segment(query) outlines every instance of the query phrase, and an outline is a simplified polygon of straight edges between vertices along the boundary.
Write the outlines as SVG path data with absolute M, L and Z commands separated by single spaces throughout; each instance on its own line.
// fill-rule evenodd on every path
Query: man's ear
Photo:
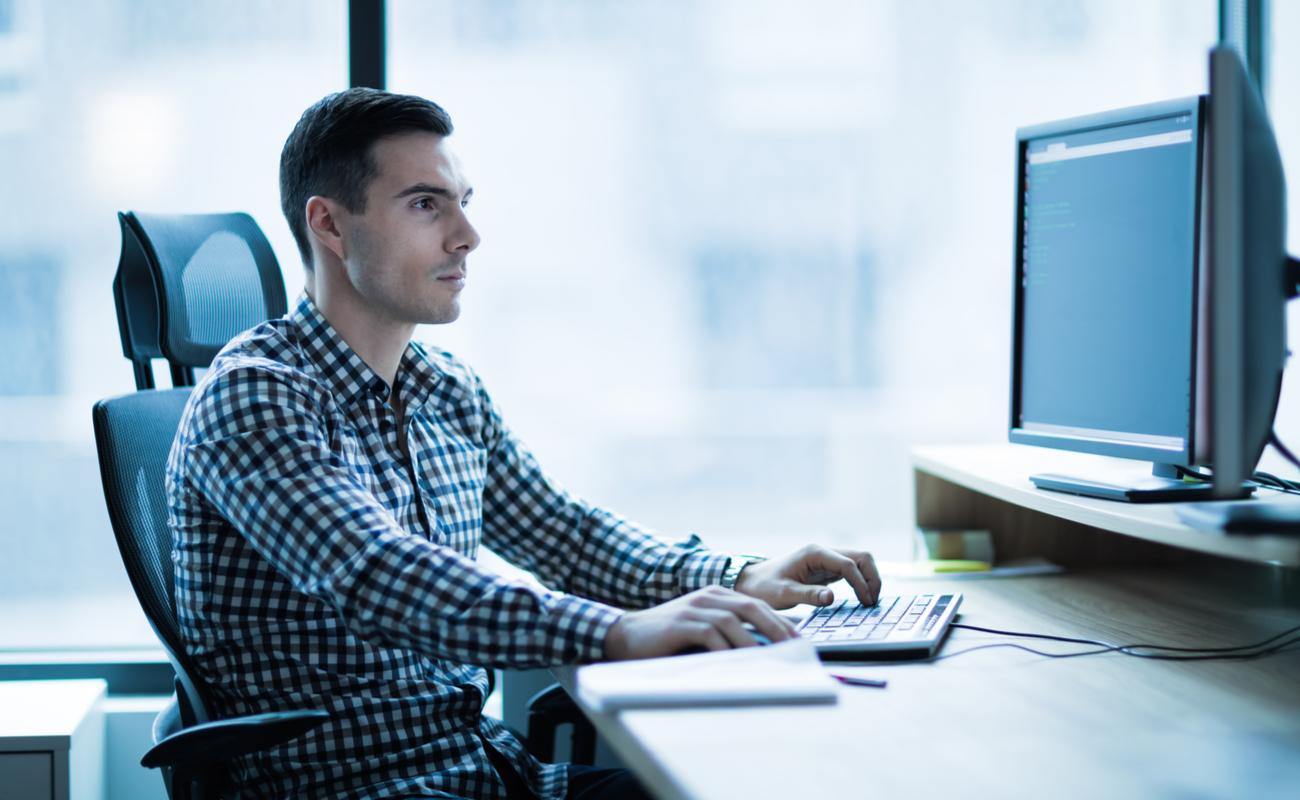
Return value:
M 332 200 L 319 196 L 313 196 L 308 199 L 305 209 L 306 222 L 311 238 L 333 253 L 341 261 L 344 257 L 344 251 L 342 237 L 336 220 L 337 204 Z

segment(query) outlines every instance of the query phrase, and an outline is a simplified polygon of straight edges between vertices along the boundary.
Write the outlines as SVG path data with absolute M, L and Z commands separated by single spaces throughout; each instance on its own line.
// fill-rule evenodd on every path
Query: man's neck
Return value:
M 308 283 L 307 292 L 321 313 L 354 352 L 390 387 L 394 387 L 396 375 L 402 357 L 414 332 L 415 324 L 393 321 L 358 302 L 359 298 L 348 297 L 346 292 L 321 291 L 320 282 Z

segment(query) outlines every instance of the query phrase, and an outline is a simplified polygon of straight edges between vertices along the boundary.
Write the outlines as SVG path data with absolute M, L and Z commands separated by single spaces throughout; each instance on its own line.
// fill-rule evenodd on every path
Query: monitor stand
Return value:
M 1030 480 L 1037 488 L 1097 498 L 1136 503 L 1199 501 L 1214 499 L 1213 484 L 1209 482 L 1187 482 L 1181 479 L 1178 465 L 1157 462 L 1153 465 L 1151 477 L 1131 484 L 1116 484 L 1097 480 L 1057 474 L 1040 474 L 1031 476 Z M 1244 485 L 1242 493 L 1237 499 L 1248 496 L 1253 490 L 1252 486 Z

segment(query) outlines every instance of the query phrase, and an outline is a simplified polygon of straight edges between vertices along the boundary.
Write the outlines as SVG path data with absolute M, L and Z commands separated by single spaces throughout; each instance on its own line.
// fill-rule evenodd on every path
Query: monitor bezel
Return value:
M 1206 168 L 1208 198 L 1206 235 L 1208 258 L 1207 280 L 1214 301 L 1207 309 L 1212 390 L 1208 406 L 1212 442 L 1207 442 L 1216 495 L 1225 498 L 1241 497 L 1242 482 L 1250 479 L 1270 438 L 1279 403 L 1284 371 L 1288 357 L 1286 305 L 1289 299 L 1286 242 L 1286 177 L 1271 119 L 1255 84 L 1236 49 L 1220 44 L 1210 52 L 1208 111 L 1204 129 L 1212 141 Z
M 1009 442 L 1169 464 L 1193 466 L 1197 452 L 1197 421 L 1201 406 L 1198 390 L 1200 381 L 1198 357 L 1203 344 L 1200 333 L 1203 314 L 1200 288 L 1204 273 L 1202 248 L 1203 224 L 1202 206 L 1206 192 L 1206 162 L 1203 144 L 1206 133 L 1206 96 L 1192 96 L 1022 127 L 1016 130 L 1016 163 L 1013 266 L 1011 395 L 1009 425 Z M 1058 435 L 1026 429 L 1020 425 L 1022 352 L 1024 315 L 1024 290 L 1022 276 L 1025 228 L 1024 212 L 1025 170 L 1029 141 L 1044 137 L 1086 132 L 1099 129 L 1160 119 L 1183 114 L 1192 115 L 1193 145 L 1196 155 L 1196 176 L 1194 201 L 1192 287 L 1193 309 L 1191 327 L 1187 334 L 1192 344 L 1189 367 L 1191 379 L 1189 411 L 1185 427 L 1184 446 L 1180 449 Z

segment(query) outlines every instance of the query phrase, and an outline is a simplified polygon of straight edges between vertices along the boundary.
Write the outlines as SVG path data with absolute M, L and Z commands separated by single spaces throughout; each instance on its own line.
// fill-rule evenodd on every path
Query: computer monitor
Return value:
M 1236 50 L 1221 46 L 1211 51 L 1208 180 L 1208 284 L 1212 300 L 1208 309 L 1211 432 L 1215 495 L 1227 498 L 1241 495 L 1237 489 L 1253 472 L 1272 431 L 1287 353 L 1284 306 L 1295 293 L 1295 274 L 1288 271 L 1285 225 L 1285 183 L 1279 149 L 1261 99 Z
M 1018 184 L 1010 441 L 1154 462 L 1152 477 L 1135 485 L 1118 485 L 1094 476 L 1035 475 L 1031 479 L 1040 487 L 1117 499 L 1149 500 L 1210 494 L 1209 485 L 1182 482 L 1178 468 L 1196 464 L 1198 425 L 1202 397 L 1198 396 L 1200 231 L 1203 167 L 1204 99 L 1191 97 L 1023 128 L 1017 131 Z
M 1133 502 L 1242 497 L 1269 434 L 1278 399 L 1285 348 L 1283 306 L 1295 281 L 1284 254 L 1284 189 L 1280 158 L 1262 104 L 1235 51 L 1218 47 L 1211 53 L 1211 94 L 1024 128 L 1017 132 L 1018 183 L 1010 440 L 1017 442 L 1151 461 L 1150 478 L 1121 484 L 1100 476 L 1032 475 L 1039 487 Z M 1188 467 L 1213 466 L 1213 482 L 1181 480 Z

